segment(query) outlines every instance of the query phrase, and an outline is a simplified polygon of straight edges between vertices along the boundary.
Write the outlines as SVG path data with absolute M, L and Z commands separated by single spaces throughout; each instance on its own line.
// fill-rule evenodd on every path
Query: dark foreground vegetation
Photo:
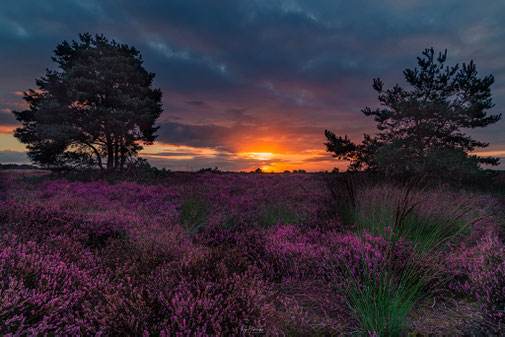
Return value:
M 41 335 L 109 334 L 120 335 L 337 335 L 345 333 L 364 335 L 499 334 L 503 329 L 505 297 L 505 263 L 503 198 L 497 193 L 473 192 L 442 186 L 401 185 L 367 180 L 361 175 L 323 174 L 273 174 L 165 173 L 148 181 L 94 181 L 85 177 L 86 182 L 55 177 L 14 177 L 5 171 L 0 179 L 0 334 Z

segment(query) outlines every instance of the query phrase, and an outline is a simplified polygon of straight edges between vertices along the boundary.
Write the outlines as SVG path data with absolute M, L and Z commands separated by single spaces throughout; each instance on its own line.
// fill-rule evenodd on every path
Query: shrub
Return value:
M 475 298 L 484 314 L 499 323 L 505 323 L 505 247 L 495 234 L 487 234 L 479 240 L 477 244 L 473 247 L 468 247 L 464 244 L 454 251 L 449 261 L 449 269 L 455 272 L 455 278 L 451 285 L 458 294 Z
M 98 308 L 102 299 L 101 294 L 105 293 L 109 282 L 108 278 L 102 274 L 97 274 L 96 270 L 80 268 L 73 264 L 68 262 L 59 254 L 50 252 L 47 247 L 34 242 L 20 243 L 15 236 L 5 236 L 1 238 L 0 259 L 0 334 L 18 334 L 39 335 L 54 334 L 58 335 L 73 334 L 96 334 L 102 332 L 104 328 L 102 319 L 103 315 Z
M 268 320 L 273 316 L 273 307 L 270 303 L 274 293 L 255 268 L 250 268 L 247 263 L 228 251 L 212 248 L 213 249 L 194 250 L 179 263 L 168 263 L 157 270 L 153 273 L 149 288 L 149 296 L 155 301 L 160 319 L 159 326 L 163 335 L 184 334 L 198 334 L 223 336 L 243 333 L 242 329 L 246 327 L 253 327 L 266 329 Z

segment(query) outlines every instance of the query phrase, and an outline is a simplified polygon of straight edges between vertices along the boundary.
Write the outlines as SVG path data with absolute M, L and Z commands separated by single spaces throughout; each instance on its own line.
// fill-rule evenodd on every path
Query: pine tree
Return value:
M 92 166 L 111 169 L 120 169 L 142 149 L 141 143 L 150 144 L 156 139 L 154 123 L 162 111 L 161 90 L 151 88 L 155 74 L 146 71 L 142 65 L 142 56 L 136 48 L 108 40 L 104 35 L 93 35 L 87 34 L 79 34 L 80 41 L 63 42 L 57 46 L 52 59 L 58 66 L 58 70 L 46 70 L 46 75 L 35 81 L 39 89 L 26 91 L 24 97 L 29 106 L 27 110 L 13 113 L 23 126 L 15 130 L 15 136 L 23 143 L 27 144 L 28 154 L 32 161 L 47 166 Z
M 326 145 L 327 151 L 332 152 L 337 158 L 351 161 L 350 169 L 387 170 L 402 174 L 407 173 L 423 173 L 427 170 L 433 171 L 446 169 L 453 164 L 476 168 L 481 164 L 498 165 L 498 159 L 489 157 L 482 158 L 468 155 L 470 151 L 488 146 L 490 144 L 475 140 L 460 130 L 487 126 L 501 120 L 501 114 L 491 115 L 486 114 L 493 106 L 490 88 L 494 81 L 492 74 L 479 79 L 473 60 L 468 64 L 446 66 L 447 52 L 441 53 L 436 58 L 434 48 L 425 50 L 417 60 L 419 68 L 406 69 L 403 73 L 407 82 L 411 87 L 408 91 L 397 84 L 393 88 L 385 90 L 383 82 L 378 78 L 373 80 L 373 87 L 379 94 L 378 99 L 381 107 L 374 109 L 367 107 L 361 111 L 367 116 L 373 116 L 379 131 L 375 137 L 366 135 L 362 144 L 355 144 L 346 137 L 338 137 L 330 131 L 325 131 L 327 139 Z M 452 158 L 458 158 L 458 163 L 451 163 L 444 159 L 444 154 Z M 461 162 L 465 157 L 468 161 L 468 165 Z

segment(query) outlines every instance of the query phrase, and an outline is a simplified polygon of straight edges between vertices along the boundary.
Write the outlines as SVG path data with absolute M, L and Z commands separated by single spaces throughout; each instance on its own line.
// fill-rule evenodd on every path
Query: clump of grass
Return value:
M 347 273 L 347 285 L 343 293 L 345 301 L 350 310 L 351 315 L 355 320 L 357 328 L 356 332 L 360 335 L 393 336 L 400 336 L 406 333 L 410 328 L 407 318 L 415 307 L 419 303 L 430 294 L 430 287 L 435 282 L 439 282 L 440 273 L 436 263 L 420 268 L 418 263 L 412 259 L 407 261 L 404 267 L 399 271 L 394 269 L 394 260 L 387 257 L 383 262 L 373 266 L 364 265 L 362 273 L 357 274 Z
M 356 275 L 348 275 L 348 284 L 343 295 L 357 324 L 360 334 L 374 334 L 380 336 L 400 336 L 408 331 L 407 318 L 417 304 L 426 296 L 433 292 L 434 284 L 443 282 L 441 269 L 434 258 L 443 245 L 465 231 L 479 217 L 480 199 L 468 193 L 453 193 L 442 190 L 427 190 L 411 185 L 399 187 L 391 185 L 373 186 L 356 190 L 352 202 L 348 204 L 346 218 L 352 219 L 358 234 L 369 233 L 375 236 L 381 236 L 391 243 L 393 247 L 389 257 L 384 259 L 379 265 L 364 267 L 363 273 Z M 394 247 L 401 240 L 411 242 L 413 246 L 411 255 L 406 264 L 401 270 L 393 272 L 396 263 L 393 259 Z M 421 268 L 418 261 L 424 261 Z
M 350 209 L 348 216 L 354 223 L 359 232 L 365 230 L 375 235 L 383 235 L 391 239 L 391 232 L 397 238 L 401 237 L 414 243 L 418 252 L 425 252 L 453 238 L 458 234 L 464 232 L 473 222 L 479 218 L 479 212 L 485 205 L 480 205 L 480 199 L 474 195 L 463 192 L 455 193 L 444 191 L 442 187 L 437 190 L 416 189 L 413 185 L 400 187 L 391 185 L 382 185 L 359 190 L 356 196 L 355 207 Z
M 400 280 L 396 284 L 392 284 L 391 278 L 386 274 L 377 276 L 372 274 L 366 275 L 364 279 L 359 281 L 350 279 L 350 285 L 347 291 L 346 302 L 350 308 L 353 315 L 358 324 L 360 334 L 376 334 L 379 336 L 399 336 L 406 332 L 409 328 L 406 324 L 407 318 L 416 304 L 423 298 L 423 292 L 426 281 L 414 273 L 401 276 Z
M 258 223 L 264 228 L 269 228 L 279 223 L 286 224 L 299 224 L 303 222 L 303 218 L 295 212 L 287 207 L 283 205 L 279 204 L 274 204 L 265 206 L 264 206 L 261 212 Z
M 183 228 L 190 234 L 195 234 L 199 230 L 204 227 L 209 217 L 210 211 L 210 206 L 206 200 L 200 197 L 194 195 L 190 195 L 185 198 L 181 208 L 181 223 Z

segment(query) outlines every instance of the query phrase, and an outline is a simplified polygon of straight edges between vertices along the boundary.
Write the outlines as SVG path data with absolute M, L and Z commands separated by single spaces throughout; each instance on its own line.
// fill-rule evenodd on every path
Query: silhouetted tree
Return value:
M 22 123 L 22 127 L 16 129 L 15 136 L 23 143 L 27 144 L 28 154 L 32 161 L 48 166 L 97 166 L 101 168 L 120 169 L 142 149 L 141 143 L 150 144 L 156 139 L 154 123 L 162 111 L 161 90 L 151 88 L 155 74 L 146 71 L 142 65 L 142 56 L 136 48 L 108 40 L 104 35 L 93 36 L 87 33 L 79 35 L 80 41 L 63 42 L 56 47 L 52 60 L 57 64 L 58 70 L 46 70 L 45 76 L 35 80 L 39 90 L 29 89 L 23 97 L 30 107 L 26 110 L 14 112 L 16 119 Z
M 346 135 L 342 137 L 326 130 L 326 147 L 337 159 L 350 161 L 349 170 L 366 170 L 398 174 L 438 173 L 442 171 L 449 172 L 461 167 L 463 171 L 474 172 L 480 168 L 479 164 L 498 165 L 498 158 L 472 156 L 467 154 L 475 149 L 485 147 L 490 144 L 477 141 L 460 131 L 465 128 L 485 127 L 500 120 L 501 114 L 488 116 L 487 111 L 493 107 L 490 87 L 494 81 L 492 74 L 483 78 L 478 78 L 475 64 L 471 60 L 469 64 L 446 66 L 447 51 L 436 56 L 433 48 L 425 50 L 417 60 L 419 68 L 406 69 L 403 73 L 407 82 L 411 87 L 408 91 L 397 84 L 391 89 L 385 90 L 382 81 L 378 78 L 373 80 L 373 87 L 379 94 L 378 99 L 382 107 L 374 109 L 367 107 L 361 111 L 367 116 L 374 116 L 379 131 L 375 137 L 365 134 L 362 144 L 355 144 Z

